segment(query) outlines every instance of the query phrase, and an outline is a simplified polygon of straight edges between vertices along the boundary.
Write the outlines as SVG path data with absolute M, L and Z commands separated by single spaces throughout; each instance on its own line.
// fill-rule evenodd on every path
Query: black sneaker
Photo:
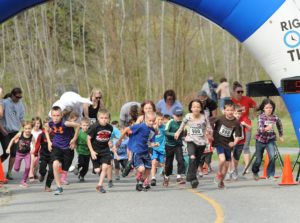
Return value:
M 156 186 L 156 179 L 152 179 L 151 182 L 151 186 Z
M 85 181 L 83 176 L 79 175 L 78 180 L 79 178 L 79 182 L 84 182 Z
M 124 177 L 128 176 L 129 172 L 130 174 L 131 169 L 132 161 L 128 161 L 127 164 L 122 173 L 123 178 Z
M 6 178 L 6 179 L 10 180 L 14 180 L 14 179 L 11 174 L 12 173 L 7 173 Z
M 198 180 L 192 180 L 191 183 L 192 188 L 197 188 L 198 184 L 199 184 Z
M 39 178 L 39 182 L 43 182 L 44 180 L 44 176 L 40 175 Z
M 106 190 L 102 187 L 104 186 L 99 186 L 99 185 L 96 187 L 96 191 L 100 193 L 106 193 Z
M 79 171 L 78 165 L 76 165 L 74 170 L 73 171 L 74 175 L 78 175 Z
M 61 195 L 63 192 L 63 188 L 61 187 L 56 187 L 58 188 L 54 191 L 54 195 Z
M 136 186 L 136 190 L 138 191 L 142 191 L 143 189 L 143 185 L 141 183 L 137 183 Z
M 151 188 L 147 188 L 147 186 L 143 186 L 142 189 L 142 191 L 146 192 Z
M 111 188 L 113 187 L 113 181 L 111 179 L 108 183 L 108 187 Z

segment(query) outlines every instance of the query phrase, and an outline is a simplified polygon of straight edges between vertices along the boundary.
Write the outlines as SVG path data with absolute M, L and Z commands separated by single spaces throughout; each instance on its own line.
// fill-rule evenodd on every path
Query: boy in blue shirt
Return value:
M 141 190 L 147 191 L 146 186 L 144 182 L 148 177 L 150 173 L 151 167 L 151 158 L 148 149 L 149 146 L 153 147 L 159 145 L 155 143 L 151 143 L 155 138 L 155 131 L 153 127 L 156 118 L 155 113 L 147 113 L 145 116 L 145 122 L 138 124 L 125 128 L 119 140 L 116 144 L 117 149 L 127 133 L 129 135 L 129 139 L 128 146 L 133 153 L 133 166 L 137 169 L 137 173 L 136 180 L 137 178 L 136 191 L 143 191 Z
M 159 113 L 157 113 L 156 124 L 156 126 L 155 126 L 158 132 L 158 133 L 155 137 L 155 143 L 159 143 L 159 146 L 157 147 L 153 147 L 152 162 L 152 166 L 151 173 L 152 177 L 151 182 L 151 186 L 156 186 L 156 178 L 155 176 L 156 172 L 156 168 L 159 167 L 159 163 L 161 167 L 164 167 L 165 159 L 165 126 L 163 123 L 163 118 L 164 118 L 163 114 Z

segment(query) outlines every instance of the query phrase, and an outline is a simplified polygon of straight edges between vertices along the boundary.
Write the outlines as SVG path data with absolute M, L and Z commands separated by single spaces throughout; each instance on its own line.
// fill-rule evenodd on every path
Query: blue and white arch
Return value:
M 254 56 L 261 64 L 269 75 L 278 89 L 289 111 L 292 118 L 298 141 L 300 143 L 300 44 L 300 12 L 294 0 L 165 0 L 168 2 L 180 5 L 193 11 L 210 20 L 222 28 L 226 30 L 242 43 Z M 42 3 L 49 2 L 49 0 L 0 0 L 0 24 L 21 11 Z M 292 78 L 293 76 L 296 81 L 286 82 L 288 87 L 289 93 L 282 92 L 282 80 Z

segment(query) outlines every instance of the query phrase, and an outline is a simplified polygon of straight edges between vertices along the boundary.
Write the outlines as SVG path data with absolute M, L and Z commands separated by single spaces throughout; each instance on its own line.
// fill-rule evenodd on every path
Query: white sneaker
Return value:
M 68 170 L 69 172 L 73 172 L 75 168 L 75 166 L 71 165 Z
M 227 172 L 226 176 L 225 177 L 225 181 L 230 181 L 232 178 L 232 172 Z
M 232 173 L 232 179 L 236 181 L 237 179 L 238 181 L 238 172 L 236 168 Z

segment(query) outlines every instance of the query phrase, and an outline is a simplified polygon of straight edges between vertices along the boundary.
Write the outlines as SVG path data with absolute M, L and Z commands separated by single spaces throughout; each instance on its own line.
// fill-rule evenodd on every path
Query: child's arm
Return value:
M 11 150 L 12 145 L 18 140 L 19 140 L 19 139 L 21 135 L 21 133 L 19 133 L 13 137 L 10 142 L 7 148 L 6 153 L 8 153 L 9 154 Z
M 48 145 L 48 149 L 50 153 L 52 150 L 52 143 L 50 138 L 49 133 L 51 130 L 49 126 L 47 124 L 45 127 L 45 134 L 47 141 Z
M 170 128 L 172 121 L 173 120 L 169 120 L 167 124 L 166 123 L 165 131 L 165 135 L 170 137 L 174 137 L 175 133 L 171 132 L 170 133 Z
M 236 145 L 238 145 L 236 144 L 240 141 L 240 137 L 235 137 L 234 141 L 229 143 L 230 148 L 232 148 Z
M 34 154 L 35 150 L 36 141 L 34 137 L 32 137 L 31 144 L 32 148 L 30 152 L 32 154 Z M 40 135 L 41 135 L 41 134 L 40 133 Z
M 91 138 L 88 134 L 87 140 L 87 144 L 91 154 L 91 158 L 94 160 L 97 159 L 97 154 L 94 150 L 91 143 Z
M 76 143 L 78 136 L 80 128 L 80 124 L 75 122 L 66 121 L 65 124 L 66 127 L 73 127 L 75 129 L 75 133 L 73 137 L 70 142 L 70 147 L 72 150 L 75 149 L 76 145 Z
M 179 128 L 174 135 L 174 139 L 177 140 L 178 140 L 179 137 L 184 128 L 189 120 L 187 116 L 185 116 Z
M 116 142 L 116 147 L 118 148 L 121 144 L 121 143 L 127 133 L 128 135 L 132 134 L 132 132 L 130 128 L 128 127 L 126 127 L 122 133 L 119 140 Z
M 41 133 L 38 137 L 36 141 L 35 145 L 34 149 L 35 147 L 33 154 L 36 156 L 38 156 L 38 154 L 40 147 L 43 133 Z
M 284 141 L 283 134 L 283 128 L 281 120 L 278 118 L 277 118 L 276 122 L 276 126 L 278 130 L 279 136 L 280 141 L 283 142 Z

